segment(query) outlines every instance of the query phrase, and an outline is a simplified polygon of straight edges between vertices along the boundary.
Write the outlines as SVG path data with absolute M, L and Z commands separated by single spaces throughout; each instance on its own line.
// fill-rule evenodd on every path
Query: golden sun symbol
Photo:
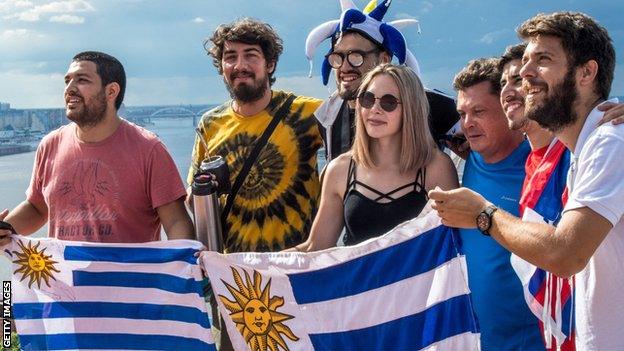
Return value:
M 16 241 L 21 248 L 21 252 L 13 251 L 14 254 L 16 254 L 18 259 L 12 262 L 22 266 L 16 270 L 13 274 L 22 273 L 20 281 L 22 281 L 29 276 L 30 279 L 28 285 L 29 289 L 35 281 L 37 284 L 38 288 L 41 288 L 41 280 L 43 279 L 48 287 L 50 287 L 49 278 L 56 280 L 51 272 L 54 271 L 58 273 L 61 272 L 52 265 L 58 262 L 51 260 L 51 255 L 45 255 L 45 248 L 40 251 L 38 249 L 40 242 L 38 242 L 34 247 L 30 241 L 27 247 L 23 245 L 21 241 Z
M 230 316 L 252 351 L 279 351 L 280 346 L 283 350 L 290 350 L 280 334 L 282 334 L 294 341 L 300 340 L 294 334 L 289 327 L 283 324 L 284 321 L 294 318 L 293 316 L 275 311 L 285 303 L 283 297 L 277 296 L 270 297 L 270 278 L 263 290 L 261 286 L 262 276 L 254 270 L 253 283 L 247 272 L 243 270 L 245 277 L 245 283 L 235 268 L 231 267 L 237 289 L 222 280 L 234 299 L 230 300 L 223 295 L 219 295 L 220 300 L 230 312 Z

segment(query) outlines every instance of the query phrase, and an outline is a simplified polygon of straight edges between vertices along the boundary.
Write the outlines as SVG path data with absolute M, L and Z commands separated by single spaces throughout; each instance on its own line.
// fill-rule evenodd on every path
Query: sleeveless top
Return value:
M 343 240 L 344 245 L 353 245 L 374 237 L 382 235 L 389 231 L 399 224 L 418 216 L 428 201 L 427 193 L 424 187 L 425 182 L 426 168 L 419 169 L 414 181 L 399 187 L 387 193 L 383 193 L 357 180 L 356 173 L 356 165 L 351 158 L 347 179 L 348 183 L 343 198 L 343 211 L 345 226 L 345 234 Z M 356 189 L 356 186 L 360 186 L 378 195 L 375 199 L 368 198 Z M 412 186 L 413 190 L 397 198 L 390 196 Z M 388 199 L 390 202 L 378 202 L 383 199 Z

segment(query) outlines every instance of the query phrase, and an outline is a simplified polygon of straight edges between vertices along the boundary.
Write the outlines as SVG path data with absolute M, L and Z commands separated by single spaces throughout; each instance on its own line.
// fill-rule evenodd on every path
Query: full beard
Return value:
M 257 101 L 261 99 L 264 95 L 267 89 L 268 85 L 268 76 L 265 76 L 263 79 L 257 80 L 254 79 L 254 85 L 249 85 L 244 83 L 237 86 L 231 86 L 224 78 L 224 81 L 231 98 L 234 100 L 239 101 L 245 103 L 249 103 Z M 231 77 L 230 80 L 233 81 L 235 77 Z
M 525 116 L 530 119 L 535 121 L 542 127 L 554 133 L 560 131 L 565 127 L 574 123 L 578 119 L 573 110 L 573 104 L 577 97 L 578 93 L 575 84 L 574 70 L 570 68 L 566 74 L 563 81 L 552 89 L 552 94 L 550 94 L 540 103 L 531 102 L 527 100 L 526 105 Z
M 104 119 L 106 110 L 106 97 L 104 91 L 87 101 L 83 99 L 84 103 L 82 111 L 67 111 L 66 115 L 68 119 L 76 123 L 80 128 L 88 127 L 92 127 L 97 125 Z

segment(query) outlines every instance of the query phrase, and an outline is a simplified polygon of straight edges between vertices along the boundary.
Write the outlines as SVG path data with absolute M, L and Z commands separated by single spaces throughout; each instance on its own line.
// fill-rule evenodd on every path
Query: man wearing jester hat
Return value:
M 340 0 L 342 11 L 340 19 L 327 22 L 316 27 L 309 34 L 306 41 L 306 56 L 311 62 L 318 45 L 326 39 L 331 39 L 332 47 L 322 63 L 321 72 L 323 85 L 327 85 L 330 73 L 333 68 L 338 89 L 314 112 L 323 132 L 328 161 L 349 150 L 354 136 L 354 111 L 356 94 L 362 79 L 365 74 L 379 64 L 390 62 L 394 56 L 400 64 L 405 64 L 419 74 L 418 62 L 406 45 L 404 37 L 397 28 L 419 23 L 412 19 L 400 20 L 387 23 L 383 22 L 383 18 L 392 0 L 383 0 L 377 4 L 377 0 L 372 0 L 363 11 L 358 10 L 351 0 Z M 426 90 L 430 106 L 430 126 L 432 134 L 436 139 L 447 132 L 459 120 L 453 99 L 436 91 Z

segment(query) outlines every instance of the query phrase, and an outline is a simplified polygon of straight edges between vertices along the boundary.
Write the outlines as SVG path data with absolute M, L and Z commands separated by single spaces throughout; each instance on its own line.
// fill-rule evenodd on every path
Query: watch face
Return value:
M 477 220 L 477 225 L 479 230 L 482 231 L 489 229 L 490 219 L 490 217 L 484 212 L 482 212 L 478 215 Z

